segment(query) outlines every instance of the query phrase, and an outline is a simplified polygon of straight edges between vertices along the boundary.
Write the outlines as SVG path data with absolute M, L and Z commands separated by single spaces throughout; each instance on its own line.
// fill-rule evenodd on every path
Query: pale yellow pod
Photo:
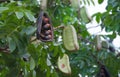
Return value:
M 69 58 L 67 54 L 64 54 L 62 58 L 58 57 L 58 64 L 57 62 L 59 70 L 64 73 L 67 74 L 71 74 L 71 69 L 69 61 Z
M 70 51 L 75 51 L 79 50 L 79 46 L 78 41 L 77 34 L 75 29 L 74 26 L 70 25 L 71 26 L 66 26 L 63 31 L 63 43 L 65 48 Z
M 85 22 L 85 23 L 89 23 L 91 20 L 91 18 L 88 13 L 85 7 L 84 6 L 80 8 L 80 14 L 81 20 Z
M 80 7 L 80 0 L 70 0 L 71 6 L 76 10 L 78 10 Z
M 97 50 L 101 50 L 102 46 L 101 41 L 102 43 L 100 35 L 96 35 L 95 40 L 95 45 Z

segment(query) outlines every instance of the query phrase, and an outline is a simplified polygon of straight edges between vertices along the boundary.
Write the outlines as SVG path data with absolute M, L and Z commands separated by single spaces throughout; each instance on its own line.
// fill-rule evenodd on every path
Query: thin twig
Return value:
M 54 30 L 56 30 L 62 28 L 62 29 L 66 26 L 63 25 L 61 25 L 54 28 Z
M 105 65 L 100 61 L 98 60 L 96 56 L 91 53 L 91 55 L 95 58 L 97 63 L 101 65 Z
M 37 40 L 38 39 L 34 36 L 32 36 L 30 40 L 30 42 L 33 42 Z
M 95 45 L 95 42 L 91 42 L 87 39 L 82 38 L 82 36 L 78 36 L 78 40 L 79 39 L 87 43 L 89 43 L 93 45 Z M 109 47 L 102 46 L 102 48 L 110 50 L 109 49 Z

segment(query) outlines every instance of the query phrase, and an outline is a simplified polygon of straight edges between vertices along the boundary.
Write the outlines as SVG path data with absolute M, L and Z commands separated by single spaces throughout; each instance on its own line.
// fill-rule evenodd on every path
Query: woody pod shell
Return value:
M 42 11 L 39 13 L 39 15 L 36 23 L 37 25 L 36 35 L 37 39 L 38 39 L 44 42 L 53 41 L 54 36 L 53 31 L 53 26 L 50 18 L 46 12 Z M 50 33 L 51 37 L 52 38 L 48 39 L 42 38 L 42 36 L 47 36 L 44 34 L 44 30 L 46 30 L 42 27 L 46 24 L 50 24 L 50 28 L 49 28 L 51 31 L 51 35 Z M 48 19 L 48 23 L 43 22 L 43 17 L 49 18 Z

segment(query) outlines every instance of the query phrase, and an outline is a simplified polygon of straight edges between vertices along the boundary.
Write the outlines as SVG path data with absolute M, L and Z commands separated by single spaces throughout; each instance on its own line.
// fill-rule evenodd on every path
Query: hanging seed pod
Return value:
M 102 47 L 100 35 L 96 35 L 95 40 L 95 46 L 98 51 L 101 50 Z
M 80 7 L 80 0 L 70 0 L 71 6 L 76 10 L 78 10 Z
M 71 66 L 70 68 L 69 58 L 67 54 L 64 54 L 62 58 L 59 57 L 58 60 L 58 64 L 57 62 L 59 70 L 63 72 L 63 73 L 70 74 L 71 74 Z
M 80 8 L 80 14 L 81 20 L 85 22 L 85 23 L 89 23 L 91 20 L 91 19 L 87 12 L 85 7 L 81 7 L 83 8 Z
M 109 48 L 109 44 L 108 41 L 104 41 L 106 40 L 102 41 L 102 47 L 108 49 Z
M 72 26 L 66 26 L 63 31 L 63 42 L 66 49 L 70 51 L 75 51 L 79 50 L 79 46 L 76 32 L 75 28 L 71 25 Z
M 50 19 L 48 15 L 46 15 L 48 14 L 42 11 L 39 15 L 37 22 L 37 29 L 36 33 L 37 35 L 37 39 L 38 39 L 44 42 L 51 41 L 52 41 L 54 36 L 53 33 L 53 27 Z
M 100 68 L 99 72 L 96 77 L 110 77 L 110 74 L 107 69 L 103 64 Z

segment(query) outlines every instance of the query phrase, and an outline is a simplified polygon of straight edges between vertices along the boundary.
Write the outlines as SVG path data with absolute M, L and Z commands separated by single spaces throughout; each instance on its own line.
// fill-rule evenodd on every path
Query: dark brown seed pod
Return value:
M 99 72 L 96 77 L 110 77 L 110 74 L 107 69 L 103 64 L 100 68 Z
M 48 15 L 46 14 L 48 13 L 42 12 L 39 14 L 39 16 L 37 20 L 37 33 L 36 31 L 37 35 L 37 39 L 38 39 L 44 42 L 51 41 L 52 41 L 54 36 L 53 33 L 53 27 L 50 19 Z

